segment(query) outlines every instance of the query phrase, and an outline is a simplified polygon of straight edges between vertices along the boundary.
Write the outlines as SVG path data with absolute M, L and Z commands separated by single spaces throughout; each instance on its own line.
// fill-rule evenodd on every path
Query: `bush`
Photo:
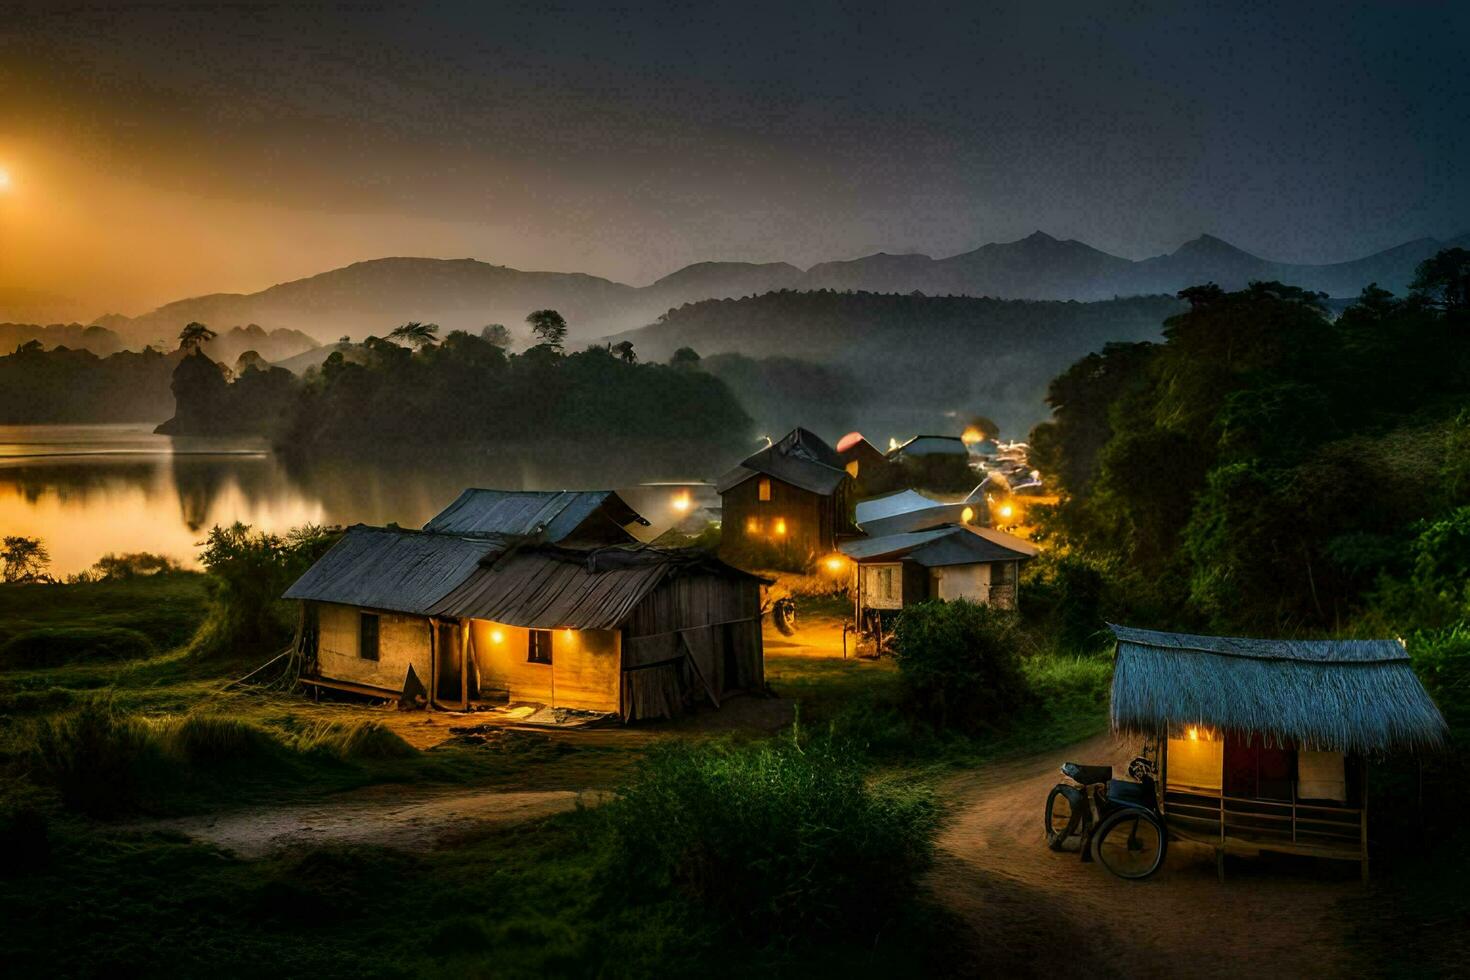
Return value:
M 92 814 L 110 813 L 131 808 L 146 770 L 163 765 L 158 743 L 147 723 L 117 709 L 110 699 L 92 699 L 72 714 L 42 720 L 35 731 L 31 752 L 34 778 L 55 788 L 68 806 Z
M 672 894 L 700 905 L 707 921 L 725 924 L 743 940 L 776 944 L 834 933 L 871 933 L 911 897 L 919 874 L 930 862 L 938 812 L 932 796 L 918 789 L 868 785 L 859 758 L 851 747 L 823 739 L 799 746 L 794 740 L 741 747 L 673 745 L 655 750 L 642 765 L 637 779 L 604 811 L 614 838 L 608 868 L 610 887 L 634 901 Z
M 379 721 L 362 721 L 351 724 L 321 723 L 310 727 L 296 737 L 295 746 L 300 752 L 320 751 L 344 760 L 365 759 L 390 759 L 411 757 L 417 753 L 416 749 Z
M 111 627 L 67 627 L 37 629 L 23 632 L 0 644 L 0 667 L 19 668 L 52 667 L 78 660 L 113 660 L 140 659 L 153 656 L 158 652 L 151 640 L 140 632 L 131 629 Z
M 1027 688 L 1020 666 L 1022 638 L 1016 613 L 964 600 L 949 602 L 934 600 L 905 608 L 897 618 L 892 643 L 911 707 L 923 714 L 936 727 L 970 729 L 992 726 L 1029 700 Z

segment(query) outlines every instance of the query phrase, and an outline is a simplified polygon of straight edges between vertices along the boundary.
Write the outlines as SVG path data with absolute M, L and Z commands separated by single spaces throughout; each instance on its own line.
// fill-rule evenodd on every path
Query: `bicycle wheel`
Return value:
M 1054 787 L 1047 798 L 1045 810 L 1045 832 L 1047 843 L 1052 850 L 1061 850 L 1066 840 L 1076 833 L 1081 819 L 1075 794 L 1067 787 L 1060 785 Z
M 1161 822 L 1152 812 L 1139 808 L 1126 808 L 1108 815 L 1098 827 L 1092 838 L 1093 857 L 1117 877 L 1134 880 L 1145 878 L 1156 872 L 1163 862 L 1167 844 L 1167 835 Z

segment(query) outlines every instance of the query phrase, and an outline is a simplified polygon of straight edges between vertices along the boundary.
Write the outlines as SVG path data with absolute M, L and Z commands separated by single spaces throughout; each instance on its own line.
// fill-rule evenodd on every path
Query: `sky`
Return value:
M 83 315 L 142 312 L 173 299 L 209 292 L 248 291 L 384 254 L 471 257 L 519 268 L 582 271 L 640 285 L 698 260 L 817 262 L 884 251 L 947 255 L 1041 230 L 1135 259 L 1167 251 L 1205 231 L 1273 260 L 1340 261 L 1419 237 L 1470 232 L 1470 3 L 1110 3 L 1094 0 L 991 4 L 686 3 L 325 5 L 67 5 L 54 1 L 0 5 L 0 233 L 0 297 L 23 290 L 72 298 Z

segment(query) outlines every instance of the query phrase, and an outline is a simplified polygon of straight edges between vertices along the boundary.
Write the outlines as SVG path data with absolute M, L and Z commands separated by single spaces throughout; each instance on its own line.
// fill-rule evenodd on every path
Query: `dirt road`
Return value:
M 1333 977 L 1351 974 L 1343 957 L 1344 927 L 1333 907 L 1343 897 L 1361 894 L 1354 866 L 1324 882 L 1321 870 L 1243 859 L 1229 863 L 1225 883 L 1218 882 L 1212 849 L 1171 842 L 1164 868 L 1147 882 L 1127 882 L 1110 875 L 1098 865 L 1081 863 L 1077 854 L 1051 852 L 1042 841 L 1042 807 L 1062 761 L 1112 763 L 1120 773 L 1137 746 L 1102 737 L 1056 753 L 982 769 L 951 781 L 944 790 L 955 809 L 940 841 L 940 860 L 929 881 L 937 897 L 965 921 L 980 973 L 998 976 L 1030 976 L 1082 970 L 1089 976 L 1274 978 Z
M 512 823 L 548 816 L 575 808 L 580 800 L 593 804 L 605 795 L 597 791 L 494 792 L 481 789 L 412 793 L 398 786 L 384 786 L 337 795 L 313 804 L 254 808 L 219 814 L 157 821 L 134 826 L 137 830 L 175 832 L 217 845 L 244 858 L 257 858 L 286 848 L 334 843 L 379 845 L 413 849 L 432 847 L 479 825 Z

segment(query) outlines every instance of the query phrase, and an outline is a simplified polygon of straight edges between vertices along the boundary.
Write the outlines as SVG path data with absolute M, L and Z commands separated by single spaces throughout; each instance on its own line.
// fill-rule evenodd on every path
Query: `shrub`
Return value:
M 131 807 L 146 770 L 162 764 L 158 743 L 147 723 L 117 709 L 109 698 L 91 699 L 75 712 L 54 718 L 43 719 L 36 728 L 31 749 L 33 773 L 37 779 L 54 787 L 68 806 L 93 814 L 111 813 Z
M 1027 701 L 1028 691 L 1019 665 L 1022 637 L 1016 613 L 963 600 L 948 602 L 934 600 L 905 608 L 895 621 L 893 646 L 911 706 L 923 714 L 938 728 L 954 727 L 968 729 L 991 726 Z
M 18 668 L 51 667 L 81 659 L 96 660 L 139 659 L 154 656 L 157 651 L 150 639 L 142 633 L 131 629 L 111 627 L 67 627 L 35 629 L 18 634 L 0 645 L 0 667 Z
M 637 777 L 605 811 L 613 839 L 608 867 L 612 889 L 627 888 L 633 901 L 673 893 L 702 907 L 709 921 L 722 923 L 747 941 L 779 943 L 824 934 L 868 932 L 884 922 L 914 891 L 917 877 L 931 859 L 938 807 L 929 793 L 909 787 L 870 786 L 854 749 L 824 738 L 799 746 L 795 740 L 746 746 L 680 744 L 656 749 L 643 764 Z
M 295 746 L 300 751 L 321 751 L 343 760 L 366 759 L 387 759 L 411 757 L 417 753 L 416 749 L 379 721 L 361 721 L 347 725 L 328 722 L 320 723 L 310 726 L 296 737 Z

